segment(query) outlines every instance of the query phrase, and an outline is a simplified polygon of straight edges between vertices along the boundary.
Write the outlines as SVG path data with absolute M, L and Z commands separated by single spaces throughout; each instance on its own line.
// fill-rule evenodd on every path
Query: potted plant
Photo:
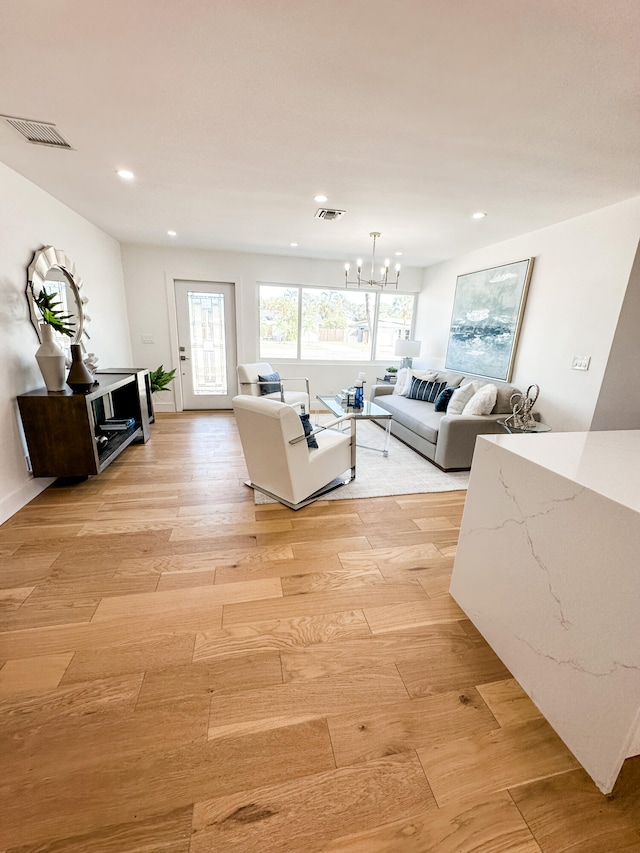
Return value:
M 393 383 L 395 382 L 397 378 L 396 374 L 398 373 L 398 369 L 394 366 L 390 366 L 385 369 L 385 378 L 384 376 L 385 381 Z
M 73 326 L 73 314 L 63 314 L 61 310 L 62 303 L 56 300 L 57 293 L 49 293 L 43 288 L 36 294 L 32 281 L 28 283 L 34 303 L 38 310 L 42 319 L 41 328 L 44 323 L 60 333 L 69 337 L 73 337 L 75 333 Z
M 40 345 L 35 354 L 36 359 L 46 387 L 49 392 L 59 392 L 65 390 L 66 355 L 54 340 L 53 334 L 54 330 L 72 339 L 75 333 L 72 320 L 73 315 L 62 313 L 62 303 L 57 300 L 57 294 L 48 293 L 43 287 L 36 293 L 33 282 L 29 282 L 29 288 L 33 303 L 41 317 L 40 328 Z
M 150 385 L 152 393 L 168 390 L 167 386 L 175 378 L 176 369 L 169 371 L 165 371 L 162 364 L 155 370 L 150 372 Z

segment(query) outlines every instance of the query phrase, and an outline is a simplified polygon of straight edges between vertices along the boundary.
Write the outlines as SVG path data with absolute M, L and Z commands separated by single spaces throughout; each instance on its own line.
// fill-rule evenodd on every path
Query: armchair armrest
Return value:
M 351 478 L 355 480 L 356 474 L 356 419 L 349 413 L 342 416 L 315 427 L 309 434 L 311 436 L 330 429 L 339 424 L 346 421 L 350 422 L 349 440 L 351 468 Z M 293 445 L 306 440 L 309 436 L 304 434 L 293 439 L 289 439 L 289 444 Z
M 346 421 L 351 421 L 352 429 L 355 420 L 352 413 L 348 413 L 346 414 L 327 422 L 324 424 L 316 426 L 311 434 L 324 430 L 331 428 L 340 423 Z
M 282 380 L 268 380 L 270 381 L 262 380 L 255 380 L 253 381 L 238 382 L 241 389 L 246 386 L 250 388 L 254 386 L 270 385 L 279 384 L 282 388 Z
M 347 421 L 351 421 L 351 428 L 352 434 L 355 421 L 350 413 L 332 420 L 322 425 L 316 426 L 308 435 L 304 434 L 289 440 L 289 444 L 293 445 L 307 439 L 307 438 L 325 430 L 329 429 L 342 422 Z
M 306 393 L 310 402 L 309 377 L 280 377 L 280 380 L 258 380 L 247 382 L 240 382 L 239 385 L 242 393 L 244 385 L 250 388 L 254 386 L 260 387 L 266 385 L 279 385 L 279 389 L 281 401 L 285 403 L 284 390 L 285 392 L 284 384 L 285 382 L 294 381 L 305 381 Z
M 306 392 L 310 399 L 309 381 L 308 377 L 281 377 L 281 391 L 284 391 L 283 383 L 293 381 L 305 381 Z

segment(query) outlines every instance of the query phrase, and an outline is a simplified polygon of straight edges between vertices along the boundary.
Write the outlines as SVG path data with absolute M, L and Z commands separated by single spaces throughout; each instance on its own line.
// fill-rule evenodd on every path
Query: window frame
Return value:
M 287 284 L 263 281 L 258 283 L 257 294 L 257 328 L 258 358 L 281 363 L 302 363 L 311 365 L 324 364 L 384 364 L 386 360 L 374 358 L 377 349 L 378 329 L 380 310 L 380 296 L 385 294 L 413 297 L 413 303 L 409 335 L 409 339 L 413 339 L 415 333 L 418 293 L 413 291 L 377 289 L 371 293 L 375 298 L 370 335 L 370 347 L 369 358 L 360 360 L 339 360 L 302 358 L 301 354 L 302 346 L 302 317 L 303 303 L 302 294 L 303 290 L 327 291 L 340 293 L 355 292 L 366 292 L 362 287 L 356 291 L 346 288 L 301 284 Z M 263 355 L 261 349 L 262 342 L 260 326 L 261 326 L 262 287 L 280 288 L 297 291 L 298 296 L 296 353 L 296 357 L 277 357 L 270 355 Z

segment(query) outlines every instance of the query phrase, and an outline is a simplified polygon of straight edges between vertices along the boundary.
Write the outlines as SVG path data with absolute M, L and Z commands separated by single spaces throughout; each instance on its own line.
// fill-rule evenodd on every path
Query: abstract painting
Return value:
M 445 366 L 458 372 L 506 381 L 510 381 L 520 328 L 534 259 L 529 258 L 523 260 L 458 276 L 457 281 Z

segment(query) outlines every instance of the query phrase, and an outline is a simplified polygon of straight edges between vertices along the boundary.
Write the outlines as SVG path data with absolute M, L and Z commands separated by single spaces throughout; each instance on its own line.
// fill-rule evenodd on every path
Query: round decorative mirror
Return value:
M 60 326 L 64 331 L 54 325 L 54 336 L 58 344 L 68 352 L 70 344 L 81 343 L 83 336 L 89 338 L 86 328 L 89 318 L 85 311 L 85 306 L 88 301 L 82 289 L 83 283 L 76 270 L 75 264 L 64 252 L 49 245 L 35 252 L 34 257 L 28 268 L 27 296 L 30 309 L 31 320 L 41 341 L 40 325 L 43 321 L 42 309 L 44 292 L 44 305 L 53 304 L 55 314 L 60 318 Z

